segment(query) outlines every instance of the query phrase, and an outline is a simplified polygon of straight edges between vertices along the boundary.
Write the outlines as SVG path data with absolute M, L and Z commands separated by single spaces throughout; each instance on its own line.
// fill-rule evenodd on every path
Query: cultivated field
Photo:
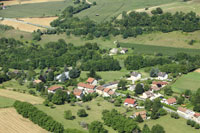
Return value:
M 19 114 L 18 114 L 14 108 L 7 108 L 5 109 L 0 109 L 0 133 L 47 133 L 47 131 L 43 129 L 37 125 L 36 125 L 29 120 L 24 118 Z
M 192 127 L 187 125 L 186 122 L 186 120 L 182 118 L 177 119 L 171 118 L 168 114 L 167 116 L 163 116 L 160 118 L 156 120 L 148 120 L 145 122 L 140 124 L 141 129 L 145 123 L 146 124 L 151 128 L 153 125 L 158 124 L 162 125 L 164 128 L 166 132 L 167 133 L 199 133 L 199 130 L 198 130 L 193 127 L 192 129 Z
M 15 101 L 16 100 L 12 99 L 0 96 L 0 108 L 2 108 L 11 107 Z
M 4 89 L 0 89 L 0 96 L 9 98 L 21 101 L 28 102 L 32 104 L 41 104 L 43 103 L 43 99 L 42 98 L 27 94 L 19 93 L 20 92 L 11 91 Z
M 172 87 L 174 91 L 181 92 L 185 90 L 186 89 L 188 89 L 192 91 L 196 91 L 199 87 L 200 89 L 200 81 L 199 83 L 200 79 L 200 73 L 198 72 L 190 72 L 192 73 L 185 74 L 180 77 L 173 85 L 172 83 Z

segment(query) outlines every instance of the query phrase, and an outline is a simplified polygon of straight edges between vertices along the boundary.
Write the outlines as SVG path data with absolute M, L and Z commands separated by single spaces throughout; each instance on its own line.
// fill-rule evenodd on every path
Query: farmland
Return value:
M 11 107 L 13 104 L 15 100 L 13 99 L 8 98 L 0 96 L 0 108 Z
M 8 108 L 4 109 L 0 109 L 0 130 L 1 128 L 0 132 L 3 133 L 47 133 L 46 131 L 37 125 L 33 124 L 32 122 L 27 119 L 23 118 L 21 115 L 16 112 L 14 108 Z
M 192 73 L 185 74 L 183 75 L 179 78 L 177 80 L 172 86 L 173 89 L 178 92 L 181 92 L 187 89 L 191 90 L 192 91 L 196 91 L 199 87 L 200 89 L 200 81 L 199 83 L 200 79 L 200 73 L 196 72 L 190 72 Z

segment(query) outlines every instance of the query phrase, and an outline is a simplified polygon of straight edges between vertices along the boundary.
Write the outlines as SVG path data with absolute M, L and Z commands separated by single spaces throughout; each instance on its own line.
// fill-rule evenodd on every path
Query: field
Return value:
M 0 96 L 0 108 L 2 108 L 11 107 L 15 101 L 16 100 L 12 99 Z
M 50 22 L 51 22 L 56 19 L 58 18 L 56 17 L 42 17 L 40 18 L 18 18 L 18 20 L 21 20 L 25 22 L 29 22 L 29 23 L 41 25 L 46 26 L 50 26 Z
M 179 79 L 178 77 L 178 80 L 173 84 L 172 85 L 172 89 L 173 87 L 174 91 L 181 92 L 185 90 L 186 89 L 188 89 L 192 91 L 196 91 L 199 87 L 200 89 L 200 81 L 199 83 L 200 79 L 200 73 L 196 72 L 192 72 L 190 73 L 182 75 Z
M 32 104 L 41 104 L 43 103 L 43 99 L 42 98 L 27 94 L 17 92 L 13 91 L 11 91 L 4 89 L 0 89 L 0 95 L 1 97 L 5 97 L 21 101 L 28 102 Z
M 50 107 L 46 107 L 43 105 L 36 105 L 39 109 L 45 112 L 49 115 L 53 117 L 56 120 L 60 122 L 64 125 L 65 128 L 74 128 L 85 131 L 79 124 L 79 122 L 83 121 L 89 123 L 90 123 L 95 120 L 103 121 L 101 119 L 102 115 L 101 114 L 104 109 L 106 109 L 110 110 L 114 108 L 120 111 L 121 112 L 125 112 L 126 109 L 122 107 L 114 107 L 114 105 L 110 103 L 109 103 L 101 98 L 99 97 L 87 103 L 83 103 L 81 108 L 80 106 L 76 104 L 76 106 L 71 106 L 68 104 L 56 106 L 56 108 L 52 109 L 48 108 Z M 85 118 L 81 118 L 76 115 L 78 109 L 85 108 L 86 104 L 87 105 L 92 109 L 90 110 L 86 110 L 86 111 L 89 115 L 86 117 Z M 74 116 L 76 116 L 76 119 L 72 120 L 68 120 L 64 119 L 64 111 L 66 111 L 67 110 L 71 110 Z M 108 127 L 106 127 L 109 131 L 109 133 L 113 133 L 116 132 L 112 129 Z M 97 103 L 100 103 L 101 106 L 97 106 Z
M 30 120 L 24 118 L 19 114 L 16 112 L 14 108 L 7 108 L 5 109 L 0 109 L 0 133 L 47 133 L 47 131 L 41 128 L 37 125 L 33 124 Z
M 176 119 L 171 118 L 168 114 L 167 116 L 163 116 L 157 120 L 148 120 L 145 122 L 141 124 L 140 125 L 141 129 L 145 123 L 146 124 L 151 128 L 153 125 L 158 124 L 162 125 L 164 128 L 166 132 L 167 133 L 199 133 L 199 130 L 195 130 L 197 129 L 190 127 L 192 126 L 188 126 L 186 123 L 186 120 L 182 118 Z

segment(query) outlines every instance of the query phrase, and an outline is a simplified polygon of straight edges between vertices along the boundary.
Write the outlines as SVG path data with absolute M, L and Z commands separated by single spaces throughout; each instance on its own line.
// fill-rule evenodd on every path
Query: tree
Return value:
M 106 133 L 109 132 L 105 129 L 104 128 L 102 123 L 98 121 L 93 121 L 89 126 L 89 133 Z
M 89 74 L 88 72 L 87 76 L 90 77 L 97 79 L 98 79 L 102 78 L 100 76 L 96 74 L 95 70 L 92 68 L 91 67 Z
M 124 90 L 127 90 L 126 84 L 127 86 L 127 81 L 125 80 L 120 80 L 118 84 L 118 89 L 126 91 Z
M 79 109 L 77 113 L 78 116 L 80 117 L 84 117 L 88 116 L 88 115 L 85 110 L 86 109 Z
M 142 133 L 151 133 L 151 132 L 147 124 L 146 124 L 143 126 Z
M 62 73 L 61 77 L 59 78 L 61 78 L 61 82 L 65 82 L 67 79 L 65 73 Z
M 162 108 L 160 108 L 158 112 L 160 116 L 162 116 L 167 115 L 167 111 Z
M 95 0 L 93 3 L 93 5 L 96 5 L 97 4 Z
M 143 85 L 140 83 L 138 83 L 135 88 L 135 93 L 138 94 L 142 94 L 144 91 Z
M 64 104 L 65 101 L 65 97 L 63 91 L 59 89 L 59 91 L 58 89 L 54 95 L 53 94 L 52 101 L 53 103 L 59 105 Z
M 69 77 L 73 79 L 78 78 L 80 76 L 81 72 L 79 69 L 73 68 L 73 69 L 69 71 Z
M 71 110 L 68 110 L 64 112 L 64 118 L 69 120 L 73 120 L 74 119 L 74 115 L 73 117 Z
M 158 112 L 159 109 L 163 107 L 162 106 L 159 98 L 158 98 L 154 100 L 152 107 L 152 112 Z
M 152 68 L 150 72 L 150 77 L 157 77 L 159 72 L 159 69 L 157 68 Z
M 172 87 L 166 87 L 164 90 L 164 94 L 168 96 L 172 96 L 173 92 L 171 88 Z
M 146 99 L 144 103 L 145 109 L 148 111 L 150 111 L 152 107 L 153 103 L 150 99 Z
M 114 105 L 118 107 L 120 107 L 122 102 L 122 100 L 118 98 L 118 99 L 115 100 Z
M 157 124 L 153 126 L 151 132 L 152 133 L 165 133 L 165 130 L 164 129 L 161 125 Z
M 182 104 L 184 103 L 184 98 L 182 97 L 178 97 L 177 100 L 177 104 L 181 105 Z
M 140 123 L 144 121 L 141 116 L 140 114 L 136 117 L 136 121 Z
M 54 79 L 54 72 L 53 71 L 49 71 L 48 75 L 47 76 L 47 80 L 49 81 L 53 81 Z

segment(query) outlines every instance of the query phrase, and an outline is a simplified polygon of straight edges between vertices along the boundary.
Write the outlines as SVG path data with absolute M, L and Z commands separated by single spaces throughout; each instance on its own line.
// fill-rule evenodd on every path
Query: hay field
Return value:
M 5 6 L 15 5 L 22 4 L 26 4 L 39 3 L 47 2 L 60 1 L 65 1 L 63 0 L 11 0 L 9 1 L 1 1 L 3 2 Z M 19 2 L 21 1 L 21 3 Z
M 40 27 L 39 27 L 27 24 L 17 22 L 6 20 L 2 20 L 4 21 L 0 21 L 0 25 L 1 24 L 12 26 L 16 29 L 19 30 L 29 32 L 33 32 L 33 31 L 38 29 L 43 30 L 45 29 Z
M 5 109 L 0 109 L 0 133 L 46 133 L 48 132 L 37 125 L 33 123 L 29 120 L 24 118 L 20 115 L 18 114 L 14 108 L 9 108 Z
M 27 94 L 17 92 L 13 91 L 10 91 L 5 89 L 0 89 L 0 96 L 9 98 L 21 101 L 28 102 L 32 104 L 41 104 L 43 103 L 43 99 L 42 98 Z

